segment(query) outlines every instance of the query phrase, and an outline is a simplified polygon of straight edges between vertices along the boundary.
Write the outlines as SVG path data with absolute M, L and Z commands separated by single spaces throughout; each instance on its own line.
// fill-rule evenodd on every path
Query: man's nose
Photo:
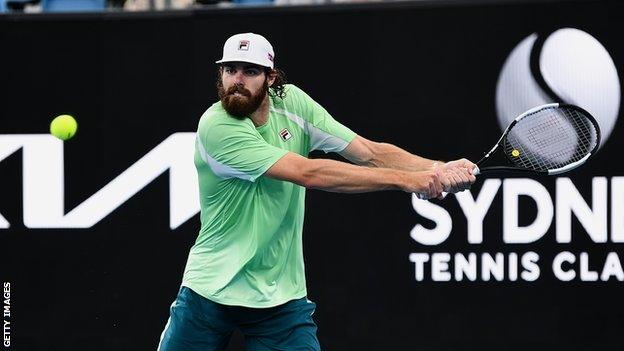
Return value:
M 242 70 L 238 70 L 234 76 L 234 82 L 238 85 L 244 85 L 244 76 Z

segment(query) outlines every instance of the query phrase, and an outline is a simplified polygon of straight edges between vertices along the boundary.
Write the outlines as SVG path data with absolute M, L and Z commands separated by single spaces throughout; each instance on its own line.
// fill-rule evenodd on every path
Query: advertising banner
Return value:
M 0 15 L 2 103 L 0 109 L 0 276 L 3 284 L 4 350 L 155 350 L 181 281 L 188 252 L 199 232 L 199 202 L 193 154 L 198 118 L 217 98 L 215 85 L 223 41 L 239 31 L 263 34 L 274 45 L 276 66 L 343 124 L 367 139 L 394 144 L 418 155 L 439 160 L 479 159 L 491 148 L 509 122 L 528 108 L 551 102 L 573 103 L 589 111 L 600 123 L 602 142 L 598 153 L 576 170 L 557 176 L 481 175 L 471 190 L 430 202 L 396 191 L 352 195 L 307 190 L 304 247 L 309 299 L 317 303 L 315 317 L 323 350 L 493 350 L 541 347 L 575 350 L 619 347 L 624 320 L 623 289 L 624 198 L 623 125 L 620 116 L 624 45 L 621 39 L 623 3 L 615 1 L 414 2 L 256 8 L 221 8 L 149 14 L 116 13 L 64 15 Z M 48 134 L 50 120 L 59 114 L 72 114 L 78 122 L 77 135 L 64 142 Z M 229 350 L 244 349 L 239 336 Z M 341 158 L 333 154 L 315 153 L 311 157 Z

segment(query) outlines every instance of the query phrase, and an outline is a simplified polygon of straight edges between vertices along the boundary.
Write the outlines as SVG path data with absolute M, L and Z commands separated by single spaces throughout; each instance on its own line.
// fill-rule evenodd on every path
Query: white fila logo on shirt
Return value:
M 279 132 L 280 137 L 285 141 L 289 140 L 292 136 L 290 132 L 285 128 Z

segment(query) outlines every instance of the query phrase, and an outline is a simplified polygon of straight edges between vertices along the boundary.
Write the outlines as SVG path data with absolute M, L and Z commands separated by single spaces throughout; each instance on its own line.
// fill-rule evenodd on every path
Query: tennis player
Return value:
M 247 350 L 320 350 L 313 318 L 315 304 L 307 299 L 302 242 L 305 188 L 310 188 L 336 192 L 351 193 L 390 190 L 421 193 L 430 198 L 441 197 L 442 191 L 455 192 L 467 189 L 476 179 L 471 173 L 474 164 L 466 159 L 443 163 L 416 156 L 390 144 L 369 141 L 339 123 L 322 107 L 296 86 L 285 84 L 281 71 L 274 69 L 274 52 L 270 43 L 261 35 L 246 33 L 232 36 L 224 44 L 217 86 L 220 101 L 208 108 L 199 121 L 195 151 L 195 163 L 198 173 L 201 210 L 201 228 L 197 239 L 189 254 L 180 290 L 170 309 L 170 317 L 161 336 L 160 351 L 224 350 L 236 327 L 243 333 Z M 355 164 L 325 159 L 309 159 L 305 157 L 313 150 L 338 153 Z

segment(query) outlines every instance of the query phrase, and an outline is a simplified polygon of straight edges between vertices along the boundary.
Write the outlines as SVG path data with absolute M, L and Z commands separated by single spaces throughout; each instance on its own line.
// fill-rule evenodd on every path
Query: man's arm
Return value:
M 388 168 L 410 171 L 420 171 L 432 169 L 435 163 L 444 163 L 441 161 L 431 160 L 410 153 L 394 145 L 387 143 L 374 142 L 366 139 L 358 135 L 339 155 L 356 164 L 369 167 Z
M 440 170 L 431 170 L 415 172 L 382 168 L 374 168 L 364 167 L 327 159 L 309 159 L 294 153 L 288 153 L 269 168 L 265 175 L 271 178 L 292 182 L 308 188 L 320 189 L 327 191 L 346 193 L 357 193 L 384 190 L 401 190 L 407 192 L 423 193 L 430 198 L 440 197 L 443 190 L 442 181 L 443 176 Z
M 443 180 L 444 191 L 451 192 L 456 192 L 465 190 L 476 180 L 472 172 L 475 165 L 466 159 L 457 160 L 446 163 L 439 161 L 427 159 L 410 153 L 392 144 L 375 142 L 366 139 L 360 136 L 356 136 L 353 140 L 340 154 L 350 161 L 359 165 L 370 167 L 395 169 L 409 171 L 417 171 L 430 170 L 438 168 L 441 169 L 444 175 Z

